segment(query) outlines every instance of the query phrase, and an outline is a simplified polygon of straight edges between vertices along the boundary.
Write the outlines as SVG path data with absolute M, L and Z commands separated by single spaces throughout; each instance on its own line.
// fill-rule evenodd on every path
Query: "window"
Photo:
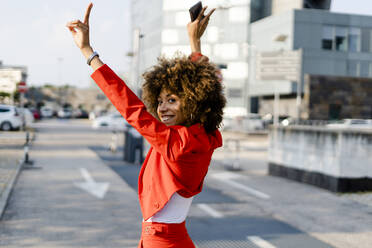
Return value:
M 242 90 L 239 88 L 229 88 L 228 91 L 228 97 L 231 98 L 241 98 L 242 96 Z
M 351 60 L 353 61 L 348 61 L 348 76 L 360 76 L 360 63 L 359 61 Z
M 369 63 L 369 75 L 367 76 L 372 77 L 372 63 Z
M 325 25 L 323 26 L 322 43 L 322 48 L 326 50 L 348 51 L 353 52 L 359 52 L 361 49 L 361 28 L 352 27 L 348 28 L 348 27 L 337 26 Z M 372 52 L 372 41 L 370 47 Z M 372 31 L 371 33 L 371 40 L 372 38 Z
M 347 51 L 347 28 L 343 27 L 336 27 L 335 30 L 335 49 L 339 51 Z
M 175 21 L 177 26 L 181 26 L 182 27 L 186 26 L 187 23 L 190 22 L 190 15 L 188 11 L 179 11 L 181 12 L 177 12 L 175 16 Z
M 322 46 L 322 48 L 328 50 L 332 50 L 333 46 L 333 27 L 331 26 L 324 26 L 323 29 Z
M 239 44 L 237 43 L 225 43 L 221 44 L 216 44 L 214 47 L 214 55 L 220 57 L 224 59 L 235 59 L 239 57 Z
M 9 112 L 11 110 L 4 108 L 0 108 L 0 112 Z
M 359 52 L 360 50 L 361 31 L 360 28 L 350 28 L 349 32 L 348 41 L 348 50 L 352 52 Z
M 229 21 L 235 23 L 244 23 L 248 21 L 248 9 L 245 7 L 232 7 L 228 9 L 229 17 Z
M 178 34 L 177 30 L 173 29 L 166 29 L 162 31 L 162 42 L 166 44 L 174 44 L 178 43 L 179 39 L 178 38 Z
M 340 118 L 341 110 L 342 110 L 342 106 L 339 104 L 330 104 L 329 107 L 329 111 L 328 116 L 330 120 L 336 120 Z
M 219 37 L 219 28 L 215 26 L 210 26 L 209 28 L 208 26 L 207 33 L 207 38 L 209 42 L 217 42 L 219 38 L 218 35 Z

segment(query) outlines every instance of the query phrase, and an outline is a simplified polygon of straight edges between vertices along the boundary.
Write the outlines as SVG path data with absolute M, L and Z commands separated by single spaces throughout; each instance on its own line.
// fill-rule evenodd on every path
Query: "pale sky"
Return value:
M 78 18 L 82 19 L 86 8 L 89 2 L 95 3 L 91 15 L 91 42 L 94 49 L 98 51 L 102 59 L 116 71 L 121 72 L 130 71 L 130 58 L 126 57 L 126 53 L 130 51 L 130 0 L 65 0 L 61 1 L 53 0 L 0 0 L 0 60 L 6 65 L 21 65 L 29 67 L 27 85 L 41 85 L 46 83 L 57 84 L 68 84 L 80 87 L 89 86 L 91 69 L 87 66 L 85 60 L 77 49 L 65 24 L 69 21 Z M 372 0 L 333 0 L 331 11 L 337 12 L 372 15 Z

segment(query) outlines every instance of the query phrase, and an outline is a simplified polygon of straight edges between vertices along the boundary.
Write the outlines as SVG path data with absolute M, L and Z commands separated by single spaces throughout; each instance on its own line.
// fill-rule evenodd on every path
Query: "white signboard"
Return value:
M 286 51 L 264 52 L 258 53 L 257 58 L 256 75 L 256 79 L 261 80 L 277 80 L 298 81 L 301 71 L 301 50 L 294 51 Z
M 4 92 L 12 94 L 17 88 L 16 87 L 18 82 L 22 81 L 22 70 L 8 69 L 3 69 L 1 70 L 0 71 L 0 92 Z

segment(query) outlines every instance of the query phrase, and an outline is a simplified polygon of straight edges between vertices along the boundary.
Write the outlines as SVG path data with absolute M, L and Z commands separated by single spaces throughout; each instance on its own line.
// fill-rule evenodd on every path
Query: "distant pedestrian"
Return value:
M 158 63 L 144 74 L 143 95 L 144 104 L 109 67 L 100 60 L 97 53 L 91 47 L 89 37 L 89 16 L 93 5 L 89 4 L 83 23 L 78 20 L 66 24 L 73 36 L 75 42 L 94 70 L 92 77 L 117 109 L 130 124 L 150 143 L 151 147 L 143 164 L 140 172 L 138 190 L 140 204 L 143 216 L 141 240 L 138 247 L 151 248 L 164 248 L 169 247 L 190 248 L 195 247 L 188 234 L 185 226 L 185 222 L 193 197 L 201 192 L 203 184 L 214 150 L 222 145 L 222 138 L 218 128 L 222 122 L 223 109 L 226 101 L 222 91 L 222 87 L 216 66 L 208 62 L 208 58 L 201 54 L 200 39 L 206 29 L 210 17 L 214 9 L 203 18 L 206 6 L 195 20 L 187 25 L 192 54 L 188 57 L 179 56 L 172 59 L 160 58 Z

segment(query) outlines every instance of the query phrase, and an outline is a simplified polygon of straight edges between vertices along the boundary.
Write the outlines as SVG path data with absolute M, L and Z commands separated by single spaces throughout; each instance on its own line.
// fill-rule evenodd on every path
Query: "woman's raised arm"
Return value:
M 90 3 L 87 8 L 84 19 L 84 23 L 79 20 L 75 20 L 67 23 L 66 25 L 69 29 L 77 46 L 81 51 L 83 55 L 87 60 L 88 64 L 95 70 L 102 66 L 104 64 L 99 58 L 98 54 L 94 53 L 94 52 L 90 44 L 89 33 L 89 19 L 91 10 L 94 4 Z
M 195 21 L 188 23 L 187 27 L 190 44 L 192 53 L 201 53 L 201 46 L 200 39 L 207 27 L 210 16 L 212 15 L 215 10 L 215 8 L 210 11 L 205 17 L 204 13 L 207 8 L 207 6 L 205 6 L 195 20 Z

